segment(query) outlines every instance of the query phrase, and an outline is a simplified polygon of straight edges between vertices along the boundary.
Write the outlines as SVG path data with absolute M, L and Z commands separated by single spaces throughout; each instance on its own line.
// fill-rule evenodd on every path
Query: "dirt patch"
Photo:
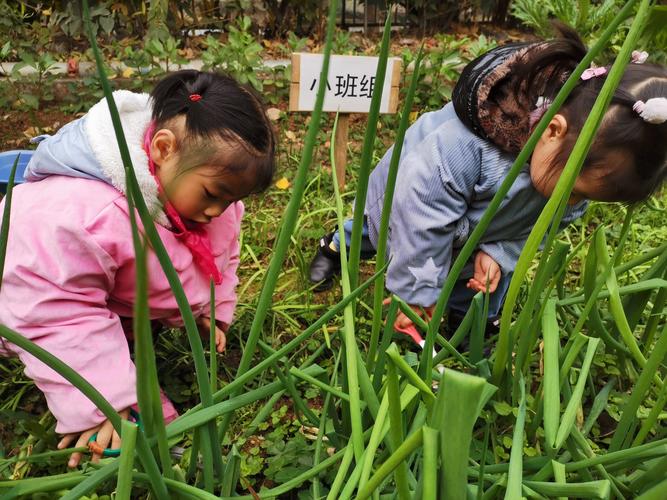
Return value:
M 67 123 L 77 118 L 77 115 L 64 112 L 57 107 L 31 111 L 22 111 L 12 110 L 0 115 L 0 151 L 16 149 L 31 149 L 34 147 L 28 142 L 31 138 L 41 134 L 53 134 L 60 128 Z

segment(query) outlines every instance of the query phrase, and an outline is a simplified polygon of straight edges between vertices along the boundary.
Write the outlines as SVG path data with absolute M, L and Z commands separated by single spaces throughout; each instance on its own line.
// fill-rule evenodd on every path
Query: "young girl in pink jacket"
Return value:
M 137 403 L 135 370 L 122 324 L 132 316 L 135 296 L 135 261 L 125 189 L 125 175 L 106 100 L 100 101 L 82 118 L 69 124 L 40 143 L 25 173 L 28 182 L 15 188 L 6 260 L 0 296 L 0 321 L 78 370 L 125 418 Z M 158 83 L 150 95 L 121 91 L 113 92 L 139 185 L 161 237 L 180 278 L 194 314 L 204 328 L 210 325 L 210 279 L 216 283 L 216 350 L 225 348 L 225 333 L 232 319 L 236 300 L 240 224 L 244 209 L 241 200 L 270 186 L 274 168 L 274 136 L 259 98 L 227 76 L 188 70 L 171 74 Z M 56 431 L 65 435 L 58 447 L 84 446 L 95 432 L 100 449 L 119 447 L 120 439 L 102 413 L 84 395 L 50 368 L 20 349 L 5 342 L 0 347 L 3 353 L 20 356 L 27 374 L 45 394 L 48 406 L 57 420 Z M 166 325 L 179 327 L 183 323 L 174 296 L 154 253 L 148 254 L 150 318 Z M 170 422 L 178 415 L 170 402 L 163 396 L 165 419 Z M 82 455 L 73 454 L 68 466 L 76 467 Z

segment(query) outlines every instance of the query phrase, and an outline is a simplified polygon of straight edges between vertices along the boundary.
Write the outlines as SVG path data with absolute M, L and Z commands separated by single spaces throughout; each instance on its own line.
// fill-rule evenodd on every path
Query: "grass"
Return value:
M 302 254 L 311 255 L 322 227 L 332 228 L 333 208 L 325 212 L 303 214 L 293 239 L 304 243 L 302 249 L 294 245 L 287 256 L 288 265 L 278 281 L 279 297 L 275 304 L 283 309 L 270 313 L 264 333 L 265 341 L 276 349 L 292 338 L 332 303 L 339 292 L 315 296 L 308 291 Z M 33 445 L 35 451 L 33 435 L 38 440 L 37 451 L 53 449 L 52 421 L 48 418 L 40 424 L 39 416 L 44 408 L 40 394 L 22 374 L 22 367 L 15 361 L 3 360 L 0 396 L 3 420 L 3 451 L 6 456 Z M 286 397 L 277 402 L 256 436 L 264 438 L 255 445 L 242 435 L 261 406 L 260 402 L 240 410 L 232 424 L 231 441 L 238 442 L 242 457 L 242 478 L 256 488 L 266 479 L 263 471 L 278 459 L 278 450 L 271 449 L 302 435 L 290 400 Z M 162 386 L 182 410 L 196 403 L 189 348 L 180 331 L 165 331 L 157 338 L 158 370 Z M 251 200 L 248 209 L 249 214 L 260 213 L 259 220 L 247 216 L 246 225 L 258 230 L 245 229 L 241 271 L 241 286 L 249 282 L 264 265 L 260 259 L 258 264 L 253 258 L 266 259 L 268 241 L 262 236 L 275 229 L 280 213 L 279 200 L 284 198 L 284 193 L 274 188 L 268 198 L 276 200 L 275 208 L 266 208 L 262 200 Z M 604 412 L 602 420 L 591 427 L 592 439 L 604 450 L 606 434 L 626 399 L 630 380 L 621 374 L 625 367 L 610 353 L 598 356 L 592 366 L 592 379 L 600 382 L 597 389 L 612 377 L 620 382 L 610 394 L 608 410 Z M 667 240 L 663 213 L 644 205 L 635 214 L 621 262 L 625 262 Z M 609 247 L 614 248 L 626 209 L 618 205 L 594 204 L 585 217 L 562 234 L 561 238 L 574 244 L 592 233 L 593 228 L 600 227 L 606 232 Z M 237 318 L 230 331 L 228 352 L 219 358 L 219 375 L 222 385 L 233 377 L 236 353 L 245 346 L 243 336 L 251 322 L 256 293 L 251 283 L 241 295 Z M 310 172 L 311 188 L 305 192 L 305 205 L 315 207 L 332 204 L 332 194 L 324 184 L 316 185 L 323 173 Z M 564 280 L 563 288 L 566 292 L 579 290 L 583 280 L 580 270 L 586 254 L 582 249 L 573 259 Z M 17 468 L 26 476 L 65 470 L 63 456 L 39 461 L 28 468 Z M 321 345 L 326 343 L 325 335 L 321 332 L 287 358 L 290 364 L 298 366 Z M 503 460 L 509 449 L 503 439 L 512 429 L 501 415 L 494 424 L 498 430 L 491 448 Z M 362 306 L 356 334 L 363 350 L 370 338 L 371 316 Z M 322 403 L 319 394 L 302 384 L 299 390 L 317 414 Z M 632 284 L 642 272 L 648 269 L 650 262 L 619 277 L 621 284 Z M 326 349 L 317 362 L 322 366 L 333 368 L 335 351 Z M 530 357 L 531 373 L 539 374 L 539 351 L 534 351 Z M 334 349 L 340 344 L 334 335 L 340 325 L 335 322 L 329 324 L 328 330 Z M 646 415 L 656 400 L 653 393 L 640 408 L 640 414 Z M 527 455 L 535 452 L 538 439 L 529 439 L 524 446 Z M 303 452 L 313 452 L 313 445 L 301 440 L 299 447 Z M 13 464 L 1 473 L 7 477 L 15 470 Z M 592 403 L 589 398 L 584 405 L 584 416 Z M 667 203 L 667 196 L 656 198 L 656 203 Z M 262 386 L 269 374 L 252 385 Z M 187 437 L 178 444 L 189 446 L 191 439 Z M 521 296 L 527 295 L 528 287 L 523 286 Z M 603 317 L 607 314 L 603 305 L 600 311 Z M 270 479 L 275 477 L 273 470 L 269 470 Z M 282 407 L 289 410 L 281 415 Z M 371 298 L 368 294 L 366 299 L 370 305 Z M 404 341 L 402 347 L 410 347 Z
M 386 328 L 378 329 L 376 299 L 369 288 L 360 293 L 352 316 L 352 303 L 330 310 L 342 298 L 340 289 L 314 295 L 306 278 L 307 265 L 319 237 L 347 215 L 357 184 L 358 149 L 366 126 L 352 123 L 348 190 L 337 194 L 332 181 L 328 132 L 334 127 L 332 116 L 323 116 L 310 158 L 304 132 L 316 120 L 290 114 L 279 119 L 280 172 L 292 183 L 287 191 L 274 187 L 262 198 L 248 200 L 241 247 L 239 303 L 225 354 L 217 358 L 215 382 L 208 404 L 199 406 L 202 375 L 194 376 L 191 340 L 179 330 L 164 330 L 156 340 L 156 370 L 162 387 L 182 411 L 190 411 L 154 440 L 183 449 L 170 470 L 163 443 L 155 457 L 162 465 L 167 493 L 208 498 L 211 493 L 289 497 L 298 489 L 302 498 L 363 498 L 395 489 L 399 497 L 434 498 L 438 488 L 442 498 L 460 498 L 466 493 L 480 498 L 561 497 L 582 496 L 627 498 L 662 494 L 665 477 L 664 381 L 665 319 L 661 298 L 666 267 L 659 253 L 644 261 L 641 256 L 667 242 L 664 214 L 667 198 L 664 192 L 631 212 L 622 205 L 592 204 L 586 216 L 559 235 L 552 252 L 526 260 L 526 279 L 514 286 L 517 305 L 534 304 L 524 317 L 526 329 L 515 374 L 507 370 L 496 379 L 500 392 L 488 383 L 493 365 L 479 356 L 479 344 L 460 358 L 444 353 L 439 357 L 446 368 L 437 391 L 418 372 L 421 352 Z M 43 401 L 16 361 L 2 362 L 0 384 L 0 497 L 12 490 L 18 496 L 70 488 L 69 497 L 91 488 L 103 496 L 115 490 L 127 496 L 128 475 L 132 475 L 134 495 L 144 495 L 146 485 L 160 490 L 150 466 L 108 460 L 64 476 L 66 455 L 54 452 L 53 418 L 44 413 Z M 199 430 L 217 414 L 224 463 L 217 464 L 195 451 L 211 440 Z M 374 143 L 373 165 L 395 137 L 397 117 L 382 117 Z M 289 200 L 299 208 L 283 227 L 279 249 L 275 251 L 281 219 Z M 639 346 L 646 365 L 625 351 L 628 332 Z M 373 262 L 361 263 L 359 283 L 364 283 L 376 270 Z M 373 370 L 367 372 L 365 356 L 376 349 Z M 214 468 L 224 467 L 223 478 L 240 480 L 220 483 Z M 484 338 L 484 348 L 495 348 L 498 337 Z M 150 384 L 152 367 L 144 362 L 141 368 Z M 262 283 L 271 265 L 271 291 Z M 134 351 L 146 361 L 146 345 Z M 352 287 L 343 283 L 343 297 L 353 293 Z M 649 290 L 627 287 L 650 282 Z M 588 300 L 594 313 L 582 314 Z M 394 315 L 399 305 L 394 301 L 388 310 Z M 144 433 L 137 432 L 137 451 Z M 474 314 L 468 325 L 480 325 Z

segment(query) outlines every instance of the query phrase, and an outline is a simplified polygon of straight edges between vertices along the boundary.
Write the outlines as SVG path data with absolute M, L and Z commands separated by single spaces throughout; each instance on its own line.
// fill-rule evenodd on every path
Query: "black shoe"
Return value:
M 332 250 L 330 244 L 334 233 L 330 233 L 320 239 L 318 249 L 310 265 L 309 274 L 310 281 L 318 284 L 313 290 L 319 292 L 328 290 L 333 286 L 335 277 L 340 271 L 340 256 L 339 252 Z

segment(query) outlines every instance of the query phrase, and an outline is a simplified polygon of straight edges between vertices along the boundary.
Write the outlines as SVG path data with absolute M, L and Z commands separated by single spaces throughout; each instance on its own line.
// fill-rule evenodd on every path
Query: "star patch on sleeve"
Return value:
M 442 268 L 435 265 L 434 259 L 430 256 L 422 267 L 414 267 L 408 266 L 408 269 L 415 278 L 415 283 L 413 286 L 413 290 L 420 286 L 429 286 L 434 288 L 438 288 L 438 278 L 441 272 Z

